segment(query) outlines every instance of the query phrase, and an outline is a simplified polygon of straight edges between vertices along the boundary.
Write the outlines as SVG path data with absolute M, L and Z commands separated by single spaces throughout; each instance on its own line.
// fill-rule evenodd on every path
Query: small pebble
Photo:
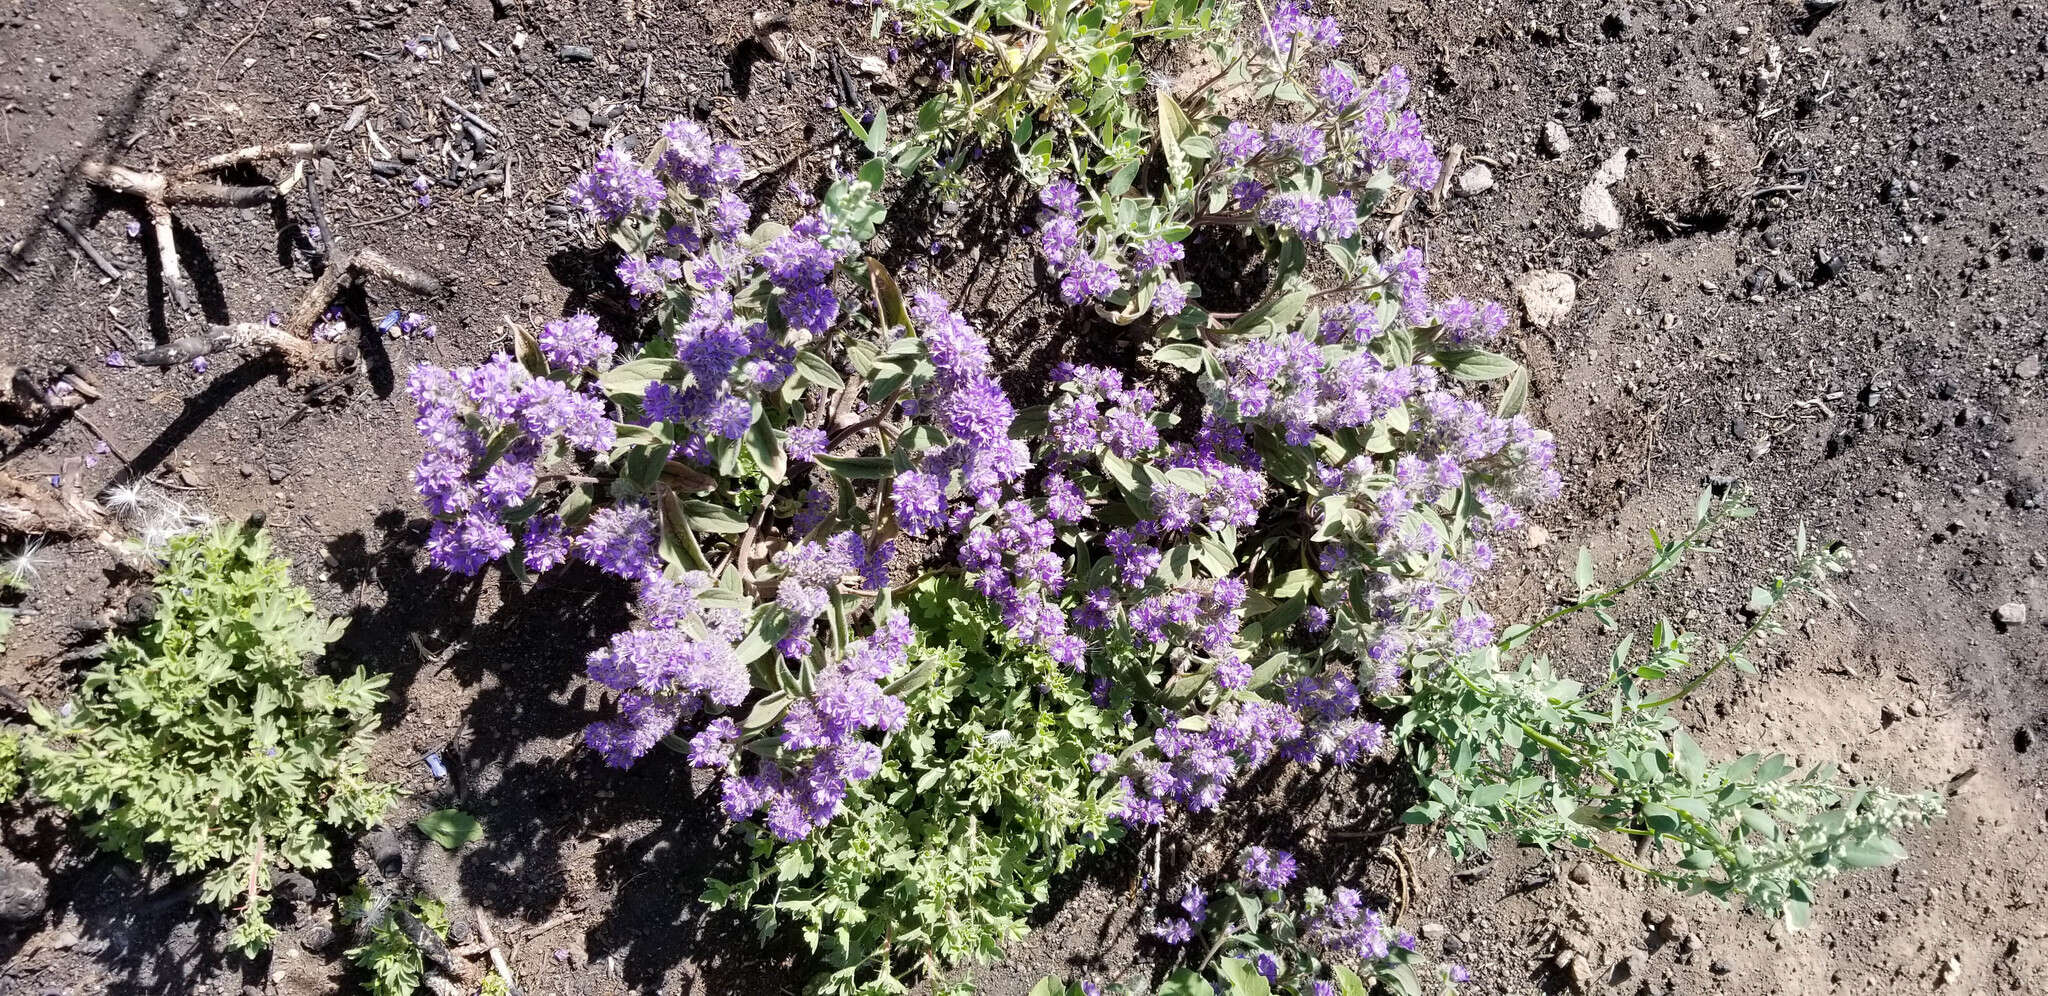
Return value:
M 2013 601 L 1998 606 L 1993 613 L 1993 621 L 2002 631 L 2024 625 L 2028 617 L 2028 608 L 2025 602 Z

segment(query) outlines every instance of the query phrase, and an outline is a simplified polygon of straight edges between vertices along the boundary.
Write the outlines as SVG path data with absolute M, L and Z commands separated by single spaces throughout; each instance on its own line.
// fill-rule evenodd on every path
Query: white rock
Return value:
M 1576 300 L 1576 284 L 1571 276 L 1562 272 L 1538 270 L 1524 274 L 1515 281 L 1514 285 L 1527 321 L 1536 328 L 1548 328 L 1569 313 Z
M 1543 150 L 1553 157 L 1561 157 L 1569 153 L 1573 147 L 1573 143 L 1563 124 L 1554 119 L 1545 123 L 1541 143 Z
M 1618 231 L 1621 226 L 1619 207 L 1606 187 L 1588 185 L 1580 194 L 1577 224 L 1582 232 L 1598 237 Z
M 1475 164 L 1460 175 L 1458 181 L 1459 191 L 1463 196 L 1472 197 L 1483 193 L 1493 188 L 1495 181 L 1491 168 L 1484 164 Z
M 1597 170 L 1589 182 L 1590 184 L 1605 187 L 1620 183 L 1625 177 L 1631 149 L 1624 147 L 1615 151 Z
M 1630 149 L 1624 147 L 1617 150 L 1598 168 L 1580 193 L 1577 223 L 1581 231 L 1598 237 L 1618 231 L 1621 226 L 1619 207 L 1608 188 L 1622 181 L 1625 177 Z
M 2016 601 L 2003 604 L 1995 609 L 1993 615 L 1993 621 L 2002 628 L 2022 626 L 2026 623 L 2028 616 L 2028 608 L 2025 602 Z

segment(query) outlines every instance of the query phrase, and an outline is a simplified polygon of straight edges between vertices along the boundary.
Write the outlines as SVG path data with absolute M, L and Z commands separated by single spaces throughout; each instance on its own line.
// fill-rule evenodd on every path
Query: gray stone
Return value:
M 1462 172 L 1458 179 L 1458 189 L 1463 196 L 1470 197 L 1479 195 L 1493 188 L 1495 181 L 1491 168 L 1484 164 L 1476 164 Z
M 2042 359 L 2039 353 L 2028 355 L 2020 360 L 2014 369 L 2015 374 L 2022 379 L 2033 379 L 2040 376 L 2042 369 Z
M 0 855 L 0 923 L 15 924 L 27 924 L 39 920 L 47 907 L 48 897 L 47 878 L 34 865 Z

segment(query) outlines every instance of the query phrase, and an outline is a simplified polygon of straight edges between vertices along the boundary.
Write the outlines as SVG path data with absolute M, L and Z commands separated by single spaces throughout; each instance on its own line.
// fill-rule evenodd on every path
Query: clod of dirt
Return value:
M 47 880 L 36 866 L 0 855 L 0 923 L 13 924 L 28 924 L 39 920 L 47 907 L 48 899 Z
M 2022 379 L 2033 379 L 2039 377 L 2042 371 L 2042 358 L 2040 354 L 2034 353 L 2023 357 L 2015 367 L 2014 372 L 2015 376 Z
M 2025 625 L 2028 617 L 2028 608 L 2025 602 L 2013 601 L 1998 606 L 1992 613 L 1993 623 L 2003 632 Z
M 1582 886 L 1591 884 L 1592 874 L 1590 866 L 1585 862 L 1581 861 L 1573 865 L 1568 874 L 1568 878 L 1574 883 Z
M 1525 273 L 1514 282 L 1514 287 L 1529 325 L 1539 328 L 1548 328 L 1565 317 L 1571 311 L 1576 299 L 1576 284 L 1570 275 L 1555 271 L 1538 270 Z
M 1719 123 L 1703 123 L 1697 132 L 1680 141 L 1661 144 L 1643 154 L 1636 164 L 1636 180 L 1630 185 L 1641 209 L 1659 230 L 1667 234 L 1695 231 L 1720 231 L 1744 212 L 1751 197 L 1759 155 L 1755 143 L 1743 132 Z

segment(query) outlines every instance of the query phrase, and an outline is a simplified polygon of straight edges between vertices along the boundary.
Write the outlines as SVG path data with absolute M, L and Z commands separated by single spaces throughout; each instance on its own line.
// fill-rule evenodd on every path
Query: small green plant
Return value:
M 972 148 L 1008 143 L 1041 156 L 1084 150 L 1109 174 L 1142 161 L 1149 152 L 1150 130 L 1137 98 L 1148 85 L 1148 62 L 1139 47 L 1207 34 L 1227 34 L 1235 24 L 1235 5 L 1205 0 L 890 0 L 876 8 L 873 30 L 878 37 L 887 14 L 893 9 L 913 34 L 951 44 L 952 50 L 939 53 L 945 79 L 939 92 L 920 106 L 909 143 L 937 152 L 941 179 L 949 180 Z
M 0 732 L 0 802 L 10 801 L 20 794 L 23 784 L 21 765 L 21 737 L 13 732 Z
M 1750 624 L 1735 640 L 1709 652 L 1700 637 L 1662 619 L 1654 625 L 1647 654 L 1635 655 L 1632 634 L 1613 648 L 1604 685 L 1594 690 L 1558 673 L 1544 657 L 1529 657 L 1516 669 L 1502 670 L 1497 661 L 1546 626 L 1588 609 L 1612 628 L 1608 611 L 1620 596 L 1668 574 L 1726 523 L 1748 517 L 1752 510 L 1702 494 L 1691 532 L 1673 541 L 1652 534 L 1653 558 L 1639 573 L 1612 588 L 1597 587 L 1593 559 L 1582 550 L 1576 577 L 1581 596 L 1529 626 L 1510 627 L 1498 642 L 1473 656 L 1419 668 L 1399 731 L 1429 797 L 1404 815 L 1409 823 L 1439 823 L 1454 857 L 1484 851 L 1497 833 L 1543 848 L 1564 844 L 1586 848 L 1682 891 L 1739 900 L 1796 928 L 1808 922 L 1815 883 L 1847 870 L 1891 864 L 1905 855 L 1891 834 L 1901 827 L 1929 822 L 1943 813 L 1939 797 L 1844 785 L 1831 762 L 1801 771 L 1783 754 L 1750 753 L 1728 763 L 1712 763 L 1669 711 L 1725 666 L 1756 674 L 1745 653 L 1758 637 L 1778 631 L 1777 610 L 1793 597 L 1810 594 L 1829 599 L 1825 582 L 1849 564 L 1845 549 L 1814 549 L 1800 530 L 1791 572 L 1750 593 Z M 1607 834 L 1636 839 L 1637 856 L 1627 857 L 1601 840 Z M 1657 690 L 1658 682 L 1676 682 L 1676 689 Z
M 286 561 L 271 556 L 267 539 L 259 530 L 243 529 L 174 538 L 156 582 L 156 616 L 133 637 L 117 635 L 72 702 L 56 710 L 36 703 L 30 712 L 39 730 L 22 744 L 31 788 L 37 795 L 87 821 L 83 828 L 103 846 L 139 862 L 161 847 L 176 873 L 203 871 L 202 899 L 237 912 L 230 942 L 247 955 L 266 947 L 277 931 L 266 922 L 272 868 L 323 869 L 331 864 L 327 833 L 373 823 L 392 798 L 393 788 L 367 777 L 366 762 L 385 678 L 357 672 L 339 679 L 309 673 L 305 663 L 340 633 L 340 622 L 318 618 L 307 592 L 291 583 Z
M 424 948 L 442 946 L 449 936 L 450 922 L 443 904 L 424 895 L 417 895 L 402 904 L 379 898 L 360 880 L 351 895 L 342 900 L 340 914 L 343 923 L 356 927 L 362 943 L 344 953 L 347 959 L 368 974 L 367 989 L 374 996 L 411 996 L 421 985 L 425 968 Z M 487 977 L 483 991 L 491 992 L 490 981 Z
M 824 954 L 832 971 L 815 981 L 822 992 L 895 993 L 955 965 L 1001 958 L 1003 945 L 1025 935 L 1025 916 L 1047 897 L 1051 878 L 1120 836 L 1114 781 L 1100 772 L 1133 735 L 1117 701 L 1095 703 L 1071 669 L 1001 636 L 994 612 L 957 583 L 927 581 L 908 600 L 917 631 L 951 641 L 943 647 L 913 647 L 913 674 L 928 682 L 906 696 L 910 721 L 886 743 L 880 772 L 848 793 L 841 818 L 801 841 L 786 843 L 749 826 L 753 852 L 745 877 L 731 883 L 712 880 L 704 898 L 714 907 L 753 908 L 764 937 L 785 923 L 799 926 L 808 942 Z

